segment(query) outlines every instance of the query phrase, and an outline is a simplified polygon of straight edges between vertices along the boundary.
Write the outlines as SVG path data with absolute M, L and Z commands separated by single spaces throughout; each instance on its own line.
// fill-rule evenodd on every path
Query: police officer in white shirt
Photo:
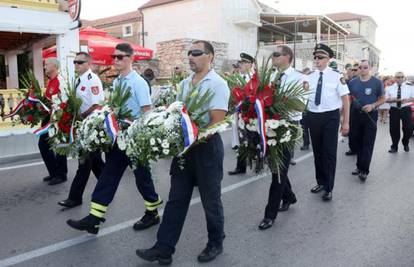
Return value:
M 273 224 L 279 211 L 288 211 L 290 204 L 295 204 L 297 201 L 296 197 L 292 190 L 291 184 L 288 177 L 289 164 L 293 156 L 293 152 L 286 149 L 283 153 L 284 155 L 282 164 L 279 173 L 272 173 L 272 182 L 269 191 L 268 203 L 266 205 L 264 217 L 259 226 L 260 231 L 270 228 Z M 293 51 L 288 46 L 282 45 L 276 48 L 276 50 L 272 55 L 272 61 L 273 65 L 276 69 L 272 74 L 270 79 L 275 85 L 277 91 L 281 91 L 290 85 L 295 86 L 301 84 L 306 90 L 308 87 L 307 77 L 292 67 L 291 64 L 294 58 Z M 298 125 L 303 113 L 295 111 L 290 114 L 289 120 L 297 125 Z M 283 200 L 282 205 L 280 205 L 282 200 Z
M 313 53 L 315 62 L 316 70 L 309 75 L 309 80 L 310 90 L 308 107 L 309 115 L 309 125 L 314 157 L 317 185 L 311 189 L 312 194 L 325 190 L 322 199 L 329 202 L 332 198 L 332 191 L 334 184 L 336 168 L 336 164 L 338 137 L 338 130 L 340 122 L 341 110 L 343 118 L 340 130 L 343 136 L 349 133 L 349 101 L 348 97 L 349 91 L 344 78 L 338 73 L 328 67 L 329 60 L 334 56 L 332 49 L 326 45 L 322 44 L 317 44 Z
M 402 143 L 404 147 L 404 151 L 407 152 L 409 151 L 409 139 L 412 131 L 412 127 L 411 115 L 412 111 L 410 106 L 414 99 L 414 86 L 404 81 L 405 77 L 403 72 L 397 72 L 395 75 L 396 82 L 386 90 L 386 102 L 390 103 L 390 133 L 392 141 L 391 150 L 390 148 L 389 153 L 396 153 L 398 150 L 398 146 L 400 139 L 400 119 L 402 122 L 402 128 L 403 134 Z
M 96 74 L 92 72 L 90 68 L 91 58 L 89 54 L 85 52 L 78 52 L 74 61 L 75 68 L 79 76 L 76 80 L 75 84 L 77 97 L 82 100 L 82 104 L 80 108 L 81 116 L 85 118 L 97 107 L 99 103 L 104 101 L 104 94 L 101 80 Z M 98 179 L 104 166 L 100 151 L 92 152 L 85 156 L 85 159 L 79 161 L 78 169 L 72 183 L 69 195 L 67 199 L 59 202 L 58 204 L 67 208 L 72 208 L 82 204 L 82 198 L 91 170 Z

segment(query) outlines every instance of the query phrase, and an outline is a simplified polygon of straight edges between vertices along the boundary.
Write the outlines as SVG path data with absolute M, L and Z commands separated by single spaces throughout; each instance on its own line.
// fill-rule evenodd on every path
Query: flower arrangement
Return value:
M 168 106 L 175 101 L 177 96 L 177 92 L 179 89 L 178 85 L 174 86 L 170 84 L 166 84 L 168 85 L 154 86 L 152 88 L 152 92 L 151 96 L 153 105 L 155 107 Z
M 233 88 L 232 93 L 238 114 L 241 143 L 238 152 L 241 156 L 247 160 L 248 164 L 251 168 L 256 163 L 255 170 L 259 173 L 264 167 L 265 162 L 273 172 L 278 172 L 282 163 L 284 150 L 293 150 L 296 141 L 301 138 L 301 128 L 293 124 L 288 122 L 289 114 L 294 111 L 304 111 L 305 105 L 302 100 L 305 91 L 302 83 L 299 82 L 280 85 L 276 82 L 271 80 L 272 69 L 268 68 L 269 58 L 266 63 L 263 59 L 262 66 L 256 70 L 251 79 L 243 88 L 237 87 Z
M 27 125 L 31 127 L 37 126 L 40 122 L 48 117 L 50 109 L 49 105 L 50 105 L 49 101 L 43 96 L 39 83 L 32 71 L 28 71 L 21 79 L 22 86 L 28 89 L 18 89 L 24 97 L 17 105 L 10 114 L 4 116 L 4 119 L 12 117 L 12 118 L 17 115 L 19 117 L 13 121 L 13 125 L 20 123 Z

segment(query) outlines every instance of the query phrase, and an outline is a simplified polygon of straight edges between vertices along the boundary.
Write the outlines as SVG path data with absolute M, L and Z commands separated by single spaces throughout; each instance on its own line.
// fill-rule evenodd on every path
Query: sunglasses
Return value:
M 119 55 L 111 55 L 111 58 L 115 60 L 115 59 L 119 60 L 123 60 L 124 57 L 130 57 L 130 55 L 123 55 L 117 54 Z
M 403 79 L 405 77 L 403 76 L 395 76 L 396 79 Z
M 329 57 L 321 56 L 317 55 L 319 56 L 314 56 L 314 60 L 318 59 L 319 60 L 326 59 Z
M 194 50 L 189 50 L 187 54 L 189 56 L 198 57 L 204 54 L 210 54 L 206 52 L 201 50 L 196 49 Z
M 271 55 L 274 57 L 278 57 L 282 56 L 282 54 L 278 52 L 275 52 Z
M 87 62 L 88 61 L 79 60 L 75 60 L 72 62 L 76 65 L 81 65 Z
M 352 69 L 353 72 L 357 72 L 359 70 L 357 69 Z
M 359 66 L 359 69 L 369 69 L 369 67 L 365 66 Z

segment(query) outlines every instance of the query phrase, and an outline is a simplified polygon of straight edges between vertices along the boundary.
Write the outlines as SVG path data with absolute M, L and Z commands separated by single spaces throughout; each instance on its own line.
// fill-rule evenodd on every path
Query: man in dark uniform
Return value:
M 42 134 L 39 138 L 38 146 L 42 157 L 47 169 L 49 173 L 49 176 L 44 177 L 42 181 L 48 182 L 49 185 L 54 185 L 62 183 L 67 181 L 67 157 L 56 153 L 51 149 L 51 146 L 48 141 L 48 133 Z M 60 65 L 58 60 L 55 58 L 47 58 L 45 61 L 45 74 L 49 79 L 45 93 L 46 98 L 51 101 L 53 96 L 61 93 L 62 80 L 59 75 L 59 69 Z M 50 121 L 50 116 L 42 122 L 42 126 L 46 125 Z
M 350 81 L 348 86 L 352 97 L 354 97 L 351 114 L 351 127 L 354 132 L 355 145 L 357 149 L 357 156 L 356 169 L 351 173 L 354 175 L 358 175 L 361 181 L 365 181 L 369 173 L 369 169 L 375 142 L 377 130 L 377 124 L 378 114 L 377 107 L 381 105 L 385 101 L 384 92 L 382 81 L 375 77 L 371 76 L 371 69 L 368 60 L 362 60 L 359 66 L 360 70 L 360 77 L 357 77 Z
M 139 249 L 135 252 L 139 257 L 147 261 L 158 261 L 161 266 L 171 264 L 173 254 L 181 233 L 189 206 L 194 186 L 198 185 L 201 200 L 206 216 L 208 236 L 208 242 L 206 247 L 196 259 L 200 262 L 207 262 L 213 260 L 223 251 L 224 229 L 224 217 L 221 196 L 221 183 L 223 176 L 223 164 L 224 152 L 222 140 L 219 134 L 214 134 L 208 138 L 206 142 L 194 146 L 184 154 L 185 162 L 184 168 L 180 168 L 178 158 L 174 158 L 171 165 L 171 186 L 168 201 L 165 208 L 163 219 L 158 231 L 156 244 L 151 249 Z M 200 127 L 205 127 L 223 121 L 227 112 L 230 92 L 226 82 L 210 67 L 214 57 L 214 50 L 212 45 L 205 41 L 195 41 L 188 52 L 190 67 L 194 74 L 182 81 L 180 85 L 183 90 L 184 96 L 188 95 L 192 87 L 196 86 L 202 95 L 209 90 L 213 95 L 212 100 L 202 108 L 203 111 L 208 110 L 204 118 L 204 124 Z
M 338 73 L 328 67 L 328 62 L 333 56 L 333 51 L 329 46 L 322 44 L 318 44 L 315 48 L 314 55 L 316 70 L 308 76 L 309 80 L 310 90 L 308 106 L 309 122 L 310 132 L 314 156 L 316 177 L 317 185 L 311 189 L 312 194 L 324 191 L 322 199 L 329 202 L 332 198 L 332 190 L 334 186 L 338 138 L 338 130 L 340 122 L 340 112 L 341 108 L 343 118 L 341 126 L 341 133 L 344 135 L 348 134 L 349 128 L 349 101 L 348 97 L 349 91 L 344 78 Z
M 104 216 L 115 195 L 121 179 L 126 168 L 131 164 L 125 152 L 120 150 L 116 144 L 106 153 L 106 163 L 104 168 L 92 195 L 92 201 L 89 215 L 80 220 L 68 220 L 66 224 L 75 229 L 95 234 L 99 232 L 100 223 L 105 221 Z M 132 113 L 132 118 L 138 118 L 142 114 L 150 110 L 152 105 L 148 85 L 146 81 L 136 72 L 132 70 L 132 64 L 134 51 L 130 44 L 126 43 L 116 45 L 115 54 L 111 56 L 114 58 L 115 66 L 120 73 L 119 77 L 114 82 L 114 88 L 119 85 L 131 89 L 131 97 L 126 101 L 126 106 Z M 142 166 L 137 166 L 134 170 L 134 174 L 137 187 L 143 198 L 146 209 L 144 216 L 134 224 L 133 230 L 143 230 L 159 223 L 160 219 L 157 209 L 160 207 L 163 201 L 156 193 L 150 170 L 146 167 Z
M 102 83 L 99 77 L 94 73 L 90 69 L 91 58 L 89 54 L 85 52 L 79 52 L 76 56 L 74 63 L 76 71 L 79 76 L 76 80 L 75 84 L 77 97 L 82 100 L 82 104 L 80 108 L 81 117 L 85 118 L 95 110 L 99 103 L 104 101 L 104 95 Z M 84 158 L 78 160 L 78 169 L 72 183 L 68 198 L 58 203 L 58 204 L 67 208 L 72 208 L 81 205 L 84 191 L 91 172 L 91 170 L 98 179 L 104 166 L 104 163 L 101 156 L 101 151 L 95 151 L 84 156 Z

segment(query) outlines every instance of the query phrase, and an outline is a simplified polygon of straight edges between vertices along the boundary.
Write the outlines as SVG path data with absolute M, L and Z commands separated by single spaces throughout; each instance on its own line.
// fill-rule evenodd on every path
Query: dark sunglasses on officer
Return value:
M 124 59 L 124 57 L 129 57 L 132 55 L 126 54 L 127 55 L 117 54 L 113 54 L 115 55 L 111 55 L 111 58 L 115 60 L 115 59 L 120 61 Z
M 187 54 L 189 56 L 198 57 L 204 54 L 210 54 L 207 52 L 202 50 L 196 49 L 192 50 L 189 50 Z

